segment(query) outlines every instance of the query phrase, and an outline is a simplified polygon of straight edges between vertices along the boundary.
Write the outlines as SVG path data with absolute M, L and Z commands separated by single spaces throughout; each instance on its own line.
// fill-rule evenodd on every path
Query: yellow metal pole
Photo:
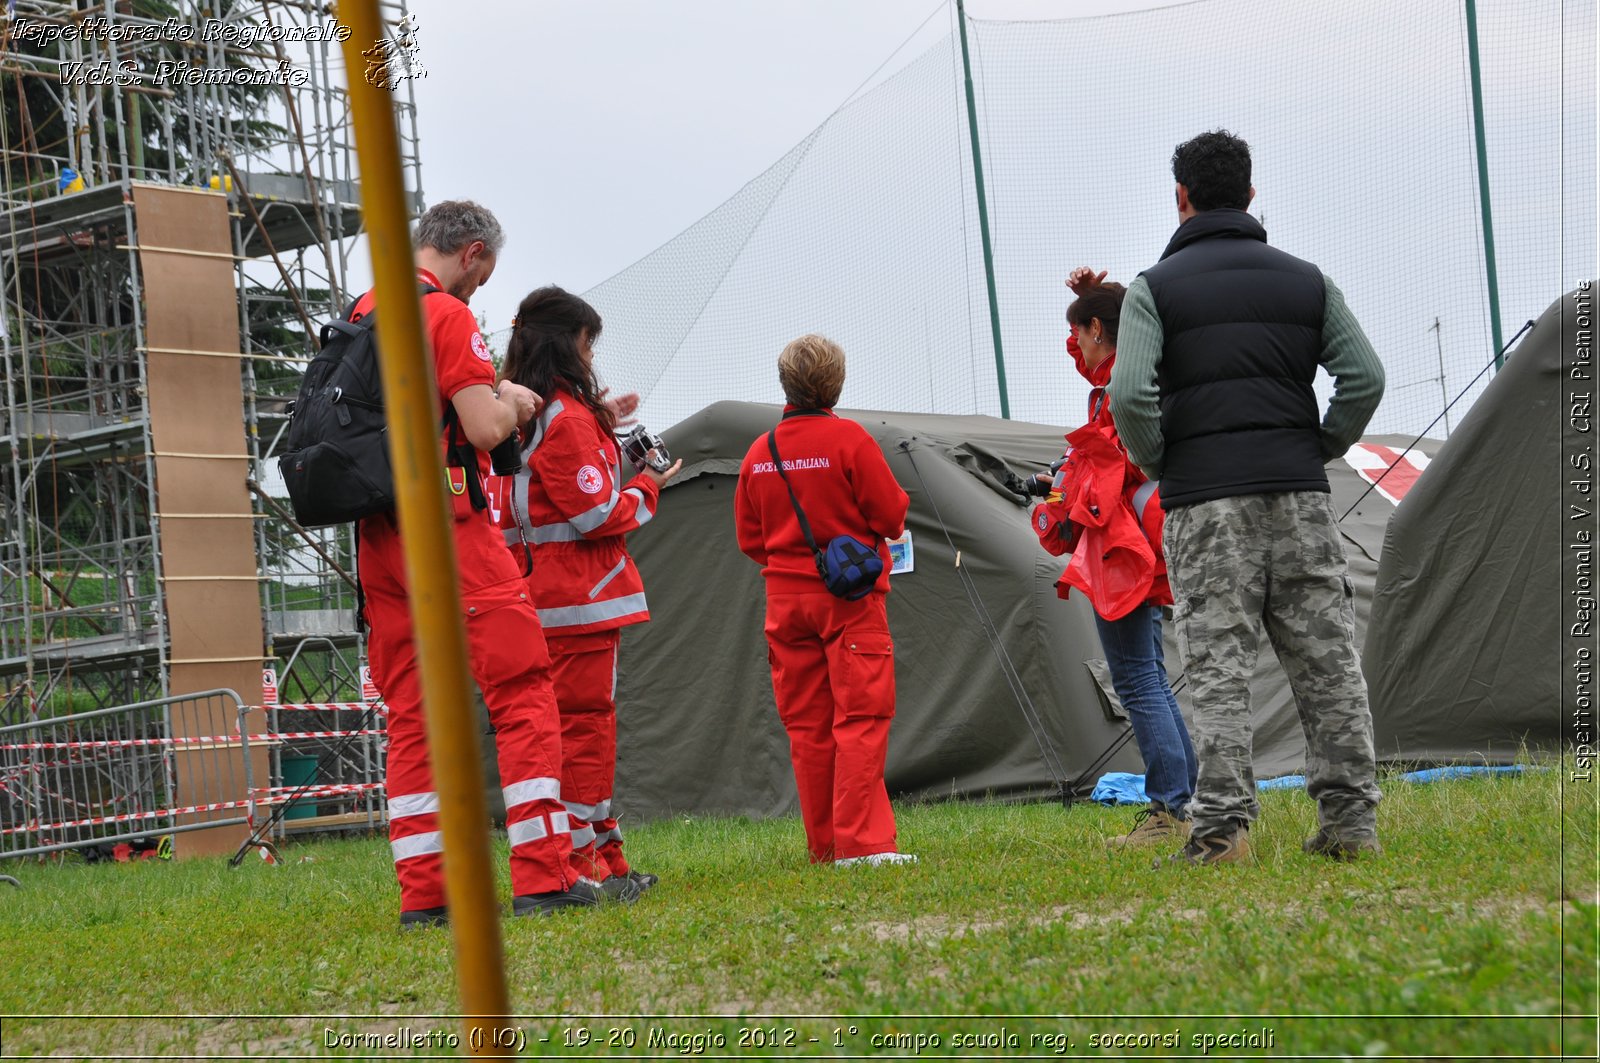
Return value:
M 381 316 L 380 360 L 394 477 L 420 668 L 430 754 L 440 806 L 439 821 L 445 844 L 444 865 L 461 1000 L 470 1045 L 475 1052 L 493 1052 L 491 1030 L 507 1027 L 509 1007 L 487 828 L 488 817 L 471 700 L 467 654 L 440 443 L 440 408 L 415 277 L 392 94 L 367 82 L 363 52 L 385 36 L 376 0 L 339 0 L 337 20 L 351 31 L 343 46 L 359 159 L 363 207 L 374 269 L 376 305 Z

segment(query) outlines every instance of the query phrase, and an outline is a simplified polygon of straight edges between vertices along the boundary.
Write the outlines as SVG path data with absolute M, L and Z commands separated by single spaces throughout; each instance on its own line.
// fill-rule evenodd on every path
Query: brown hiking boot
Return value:
M 1186 844 L 1180 851 L 1169 856 L 1165 861 L 1157 860 L 1155 865 L 1158 869 L 1165 864 L 1170 866 L 1201 865 L 1247 862 L 1251 855 L 1247 826 L 1239 826 L 1229 833 L 1201 835 L 1191 834 Z
M 1336 861 L 1353 861 L 1360 858 L 1362 854 L 1375 855 L 1381 854 L 1382 848 L 1375 836 L 1343 838 L 1327 827 L 1321 827 L 1318 832 L 1303 843 L 1303 851 L 1309 854 L 1325 856 Z
M 1114 848 L 1140 847 L 1164 844 L 1174 840 L 1181 841 L 1187 839 L 1191 824 L 1185 820 L 1179 820 L 1164 809 L 1152 806 L 1141 810 L 1136 816 L 1134 826 L 1127 834 L 1105 839 L 1107 846 Z

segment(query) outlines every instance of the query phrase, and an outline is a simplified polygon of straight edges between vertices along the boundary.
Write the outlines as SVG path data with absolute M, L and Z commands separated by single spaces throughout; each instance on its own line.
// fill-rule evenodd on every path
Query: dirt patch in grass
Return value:
M 1054 906 L 1042 912 L 1016 919 L 995 919 L 967 920 L 941 915 L 924 915 L 903 922 L 871 921 L 851 926 L 837 924 L 833 929 L 835 933 L 860 931 L 880 943 L 890 942 L 927 944 L 945 940 L 954 940 L 1022 926 L 1043 927 L 1064 923 L 1073 930 L 1092 929 L 1113 925 L 1125 925 L 1133 923 L 1134 911 L 1124 908 L 1090 911 L 1063 906 Z

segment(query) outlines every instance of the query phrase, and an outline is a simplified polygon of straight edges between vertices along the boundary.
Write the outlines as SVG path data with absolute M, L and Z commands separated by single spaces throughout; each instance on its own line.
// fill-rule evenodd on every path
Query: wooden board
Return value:
M 132 188 L 144 303 L 147 397 L 154 451 L 163 585 L 172 661 L 168 687 L 173 695 L 221 686 L 236 691 L 246 703 L 260 703 L 264 639 L 249 495 L 240 359 L 164 352 L 198 351 L 239 355 L 240 312 L 227 201 L 223 194 L 137 183 Z M 244 799 L 244 758 L 237 748 L 199 749 L 175 759 L 180 799 L 185 806 Z M 237 715 L 220 702 L 210 702 L 206 711 L 173 714 L 175 737 L 236 734 Z M 247 835 L 243 826 L 176 834 L 175 851 L 180 857 L 233 851 Z M 258 787 L 267 784 L 267 758 L 261 749 L 251 765 Z M 240 815 L 231 810 L 182 819 L 186 823 Z M 237 519 L 194 518 L 192 514 L 230 514 Z

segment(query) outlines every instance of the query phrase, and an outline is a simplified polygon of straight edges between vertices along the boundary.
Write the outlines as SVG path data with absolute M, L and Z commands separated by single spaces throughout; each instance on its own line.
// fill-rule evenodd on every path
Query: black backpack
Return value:
M 374 312 L 353 323 L 354 302 L 341 319 L 327 322 L 320 331 L 321 350 L 307 368 L 291 412 L 285 452 L 278 459 L 297 522 L 306 527 L 336 525 L 394 510 L 395 492 L 389 456 Z M 454 439 L 454 408 L 449 407 L 443 421 Z M 474 474 L 468 477 L 476 505 L 482 493 Z M 466 464 L 476 474 L 476 461 L 462 462 L 452 446 L 452 464 Z M 442 290 L 424 283 L 420 288 L 424 297 Z

